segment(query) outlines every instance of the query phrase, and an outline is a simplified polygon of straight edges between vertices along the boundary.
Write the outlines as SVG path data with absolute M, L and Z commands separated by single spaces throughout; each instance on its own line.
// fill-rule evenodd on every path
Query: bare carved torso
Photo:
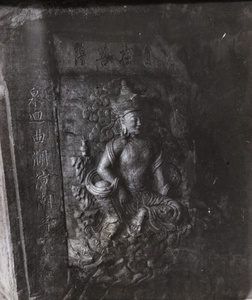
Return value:
M 149 167 L 151 164 L 151 158 L 152 160 L 154 150 L 152 144 L 149 140 L 146 140 L 138 138 L 130 138 L 125 145 L 124 144 L 119 159 L 119 169 L 121 178 L 124 182 L 127 187 L 131 189 L 143 189 L 146 185 L 146 180 L 149 172 Z

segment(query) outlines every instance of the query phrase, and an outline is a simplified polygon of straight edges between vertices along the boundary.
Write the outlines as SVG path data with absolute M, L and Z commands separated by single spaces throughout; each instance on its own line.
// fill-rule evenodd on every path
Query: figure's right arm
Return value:
M 107 181 L 111 183 L 117 178 L 120 179 L 117 189 L 118 202 L 114 202 L 114 205 L 116 205 L 116 209 L 122 219 L 127 215 L 128 211 L 125 208 L 129 202 L 131 196 L 125 187 L 121 178 L 118 178 L 119 174 L 116 173 L 114 166 L 116 162 L 120 159 L 120 156 L 124 148 L 126 142 L 124 138 L 118 138 L 113 140 L 107 143 L 106 148 L 102 156 L 97 168 L 97 172 L 103 180 Z
M 114 140 L 112 140 L 106 144 L 106 148 L 102 156 L 97 168 L 97 172 L 101 177 L 102 179 L 112 183 L 116 177 L 115 170 L 113 170 L 113 165 L 114 165 L 116 161 L 116 157 L 121 153 L 122 149 L 122 143 L 120 139 L 121 138 Z
M 116 177 L 115 174 L 113 174 L 112 166 L 110 161 L 105 151 L 102 156 L 98 166 L 97 168 L 97 172 L 103 180 L 105 180 L 111 183 L 113 182 Z

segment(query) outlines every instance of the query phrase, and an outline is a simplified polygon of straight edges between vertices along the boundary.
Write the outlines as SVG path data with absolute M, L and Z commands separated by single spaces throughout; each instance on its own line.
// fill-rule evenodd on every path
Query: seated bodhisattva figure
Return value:
M 174 231 L 177 223 L 181 217 L 181 205 L 176 201 L 166 196 L 169 188 L 168 184 L 165 184 L 162 169 L 162 156 L 160 148 L 151 138 L 146 135 L 142 122 L 144 103 L 145 99 L 134 93 L 122 81 L 121 93 L 117 101 L 112 104 L 113 109 L 120 121 L 121 129 L 121 136 L 116 137 L 107 143 L 106 148 L 101 158 L 97 168 L 97 172 L 102 179 L 99 185 L 117 183 L 116 200 L 116 211 L 122 221 L 125 222 L 129 233 L 136 237 L 141 231 L 144 224 L 154 232 L 160 232 L 161 228 L 170 231 Z

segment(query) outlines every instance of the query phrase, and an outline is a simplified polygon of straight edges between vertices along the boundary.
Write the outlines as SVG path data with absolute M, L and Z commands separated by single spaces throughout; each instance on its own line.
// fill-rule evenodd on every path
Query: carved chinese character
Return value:
M 50 231 L 50 218 L 47 214 L 45 217 L 41 219 L 41 225 L 40 223 L 39 227 L 45 226 L 48 232 Z
M 46 195 L 41 195 L 38 197 L 38 201 L 40 205 L 45 206 L 47 203 L 48 199 Z
M 33 165 L 36 166 L 44 166 L 42 167 L 48 166 L 48 159 L 47 150 L 39 151 L 41 150 L 33 152 Z
M 80 63 L 82 66 L 85 65 L 86 55 L 86 51 L 83 44 L 78 42 L 76 43 L 75 44 L 75 48 L 74 46 L 75 54 L 75 64 L 76 66 Z
M 133 48 L 130 47 L 126 44 L 124 44 L 124 49 L 120 51 L 121 57 L 119 61 L 120 63 L 121 64 L 125 66 L 133 63 Z
M 37 89 L 33 88 L 30 92 L 31 96 L 32 96 L 29 100 L 28 106 L 32 105 L 36 108 L 38 104 L 40 104 L 45 103 L 39 99 L 39 91 Z
M 44 122 L 42 118 L 43 116 L 43 112 L 41 111 L 37 111 L 31 114 L 29 114 L 30 119 L 30 123 L 42 123 Z
M 38 189 L 42 189 L 41 190 L 48 185 L 49 178 L 49 174 L 46 174 L 45 171 L 42 171 L 42 174 L 39 175 L 38 173 L 36 177 L 37 179 L 36 188 Z M 43 195 L 44 197 L 44 194 Z
M 34 134 L 33 139 L 34 143 L 39 144 L 39 143 L 43 143 L 44 142 L 45 134 L 41 132 L 41 129 L 37 129 L 35 135 Z
M 49 194 L 51 195 L 46 195 L 43 194 L 39 195 L 37 199 L 38 199 L 38 204 L 44 207 L 52 208 L 53 206 L 53 195 Z
M 99 55 L 100 57 L 95 61 L 100 61 L 102 66 L 108 66 L 106 65 L 110 62 L 113 62 L 113 56 L 109 54 L 109 49 L 106 43 L 104 46 L 99 48 L 98 51 L 99 51 Z

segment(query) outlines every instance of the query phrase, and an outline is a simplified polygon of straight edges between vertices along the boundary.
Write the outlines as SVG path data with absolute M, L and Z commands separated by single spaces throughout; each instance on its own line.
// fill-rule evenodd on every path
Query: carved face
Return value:
M 126 128 L 129 135 L 138 135 L 140 132 L 140 128 L 142 124 L 141 123 L 141 116 L 139 111 L 134 111 L 128 113 L 123 117 L 121 119 L 122 126 Z

